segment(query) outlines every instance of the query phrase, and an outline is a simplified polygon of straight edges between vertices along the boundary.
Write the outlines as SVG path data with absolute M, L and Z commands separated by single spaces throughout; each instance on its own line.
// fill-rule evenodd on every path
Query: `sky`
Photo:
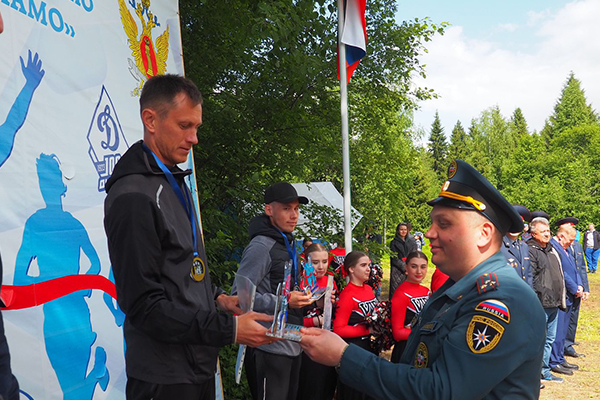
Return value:
M 497 105 L 504 117 L 509 118 L 517 107 L 521 108 L 531 131 L 540 131 L 551 113 L 571 70 L 581 82 L 588 101 L 597 112 L 600 104 L 600 0 L 417 0 L 398 0 L 397 21 L 428 18 L 434 23 L 447 22 L 451 24 L 443 35 L 437 35 L 425 45 L 429 52 L 420 57 L 421 63 L 426 65 L 426 79 L 416 78 L 413 83 L 433 89 L 440 98 L 422 102 L 414 115 L 415 126 L 423 128 L 428 139 L 436 109 L 439 114 L 445 134 L 449 137 L 458 119 L 466 130 L 473 119 L 480 116 L 481 112 Z

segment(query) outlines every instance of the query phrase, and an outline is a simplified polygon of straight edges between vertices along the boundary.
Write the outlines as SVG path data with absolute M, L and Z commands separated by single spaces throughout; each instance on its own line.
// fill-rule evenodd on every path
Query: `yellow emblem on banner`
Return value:
M 199 282 L 203 280 L 205 276 L 206 272 L 205 264 L 204 264 L 203 260 L 199 257 L 194 257 L 192 266 L 190 276 L 193 280 Z
M 150 0 L 142 0 L 141 3 L 136 3 L 135 13 L 141 23 L 142 31 L 138 35 L 138 26 L 128 9 L 124 0 L 118 0 L 121 19 L 134 60 L 129 59 L 129 71 L 136 80 L 140 82 L 139 86 L 132 90 L 132 96 L 139 96 L 144 83 L 153 76 L 165 74 L 167 69 L 167 61 L 169 50 L 169 26 L 165 23 L 166 27 L 164 32 L 157 38 L 155 44 L 152 38 L 152 30 L 160 25 L 157 18 L 150 10 Z
M 466 340 L 469 348 L 473 353 L 480 354 L 489 352 L 498 344 L 503 334 L 504 329 L 500 323 L 490 318 L 476 314 L 471 320 L 468 326 L 466 334 Z

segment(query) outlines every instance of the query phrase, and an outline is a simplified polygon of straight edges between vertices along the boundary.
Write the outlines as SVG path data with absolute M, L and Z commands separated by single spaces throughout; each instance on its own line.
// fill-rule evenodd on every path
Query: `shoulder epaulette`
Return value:
M 499 285 L 498 279 L 496 273 L 486 273 L 477 278 L 476 284 L 478 292 L 481 296 L 481 294 L 495 290 L 497 290 Z

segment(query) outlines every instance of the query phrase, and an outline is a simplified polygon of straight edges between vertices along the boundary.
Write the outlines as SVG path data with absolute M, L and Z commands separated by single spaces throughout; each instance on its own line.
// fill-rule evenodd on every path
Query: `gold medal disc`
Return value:
M 192 266 L 190 276 L 193 280 L 199 282 L 203 280 L 205 276 L 206 270 L 205 265 L 203 261 L 200 257 L 194 257 Z

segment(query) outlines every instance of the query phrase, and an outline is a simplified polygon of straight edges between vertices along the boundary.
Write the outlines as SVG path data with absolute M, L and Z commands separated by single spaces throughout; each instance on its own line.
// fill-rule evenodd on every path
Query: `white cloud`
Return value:
M 585 90 L 588 102 L 596 109 L 600 106 L 600 86 L 596 85 L 600 78 L 600 26 L 596 20 L 600 12 L 600 0 L 584 0 L 570 3 L 554 13 L 529 13 L 529 24 L 535 23 L 534 37 L 523 38 L 523 42 L 533 39 L 538 43 L 527 47 L 528 51 L 503 46 L 499 43 L 467 37 L 460 26 L 449 27 L 444 36 L 438 36 L 428 44 L 429 53 L 423 56 L 421 61 L 427 65 L 427 79 L 416 81 L 418 85 L 433 88 L 442 98 L 421 103 L 421 110 L 415 113 L 415 123 L 429 132 L 435 111 L 439 111 L 445 131 L 449 135 L 457 120 L 461 120 L 463 126 L 468 127 L 472 118 L 476 118 L 487 108 L 498 105 L 505 116 L 510 117 L 517 106 L 522 109 L 530 128 L 539 131 L 551 113 L 569 72 L 573 70 Z
M 511 32 L 517 31 L 516 30 L 518 29 L 518 25 L 513 23 L 505 23 L 504 24 L 500 24 L 497 26 L 501 29 L 500 30 Z

